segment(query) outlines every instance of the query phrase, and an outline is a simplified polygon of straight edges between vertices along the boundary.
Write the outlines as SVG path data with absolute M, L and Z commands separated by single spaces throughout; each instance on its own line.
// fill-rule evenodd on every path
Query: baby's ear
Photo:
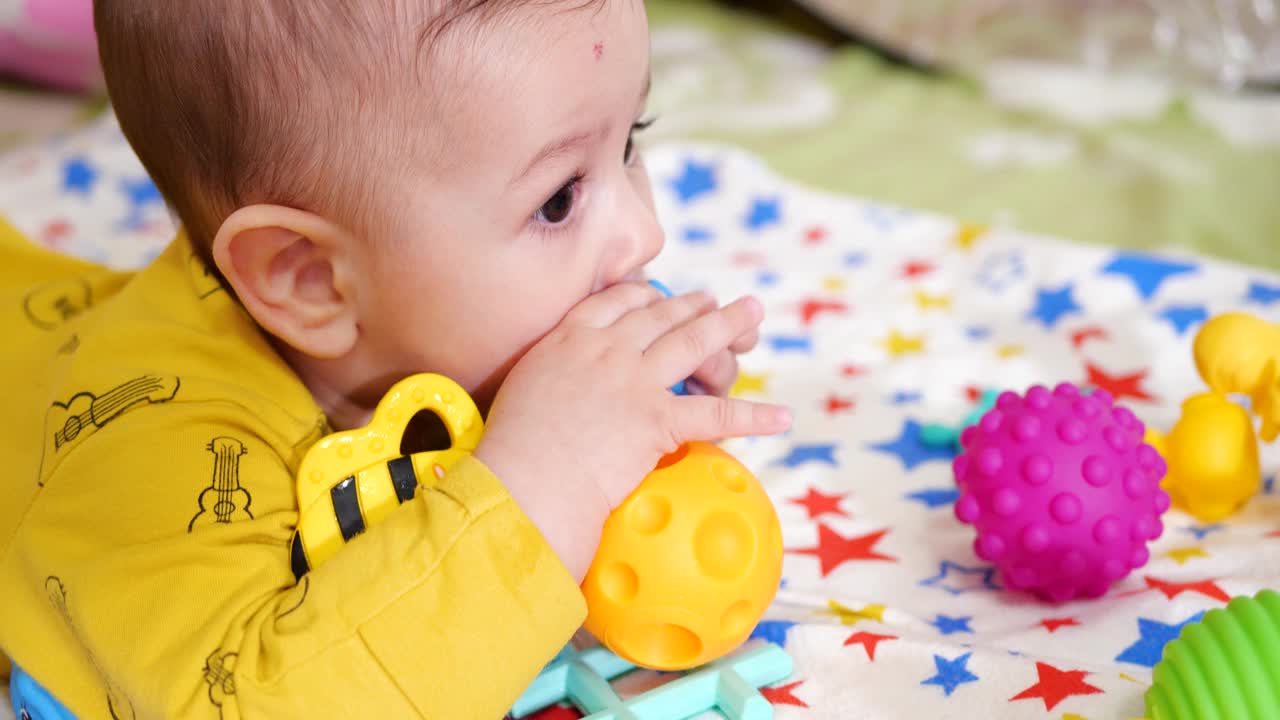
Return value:
M 225 220 L 214 239 L 212 250 L 214 261 L 245 307 L 265 331 L 304 354 L 321 359 L 341 358 L 352 350 L 358 337 L 358 317 L 347 265 L 344 263 L 355 239 L 340 226 L 312 213 L 275 205 L 256 205 L 239 209 Z

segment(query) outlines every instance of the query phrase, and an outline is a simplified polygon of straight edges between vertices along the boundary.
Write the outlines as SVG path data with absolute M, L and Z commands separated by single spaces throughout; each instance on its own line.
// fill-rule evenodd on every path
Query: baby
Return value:
M 603 523 L 662 456 L 687 441 L 784 432 L 791 420 L 786 409 L 725 398 L 737 372 L 735 356 L 754 346 L 763 307 L 750 297 L 722 307 L 704 293 L 666 299 L 645 284 L 644 268 L 664 244 L 637 144 L 650 83 L 647 22 L 642 0 L 97 0 L 94 8 L 105 74 L 120 125 L 184 228 L 165 253 L 137 275 L 120 274 L 40 252 L 0 226 L 0 319 L 10 338 L 4 363 L 12 387 L 0 419 L 0 447 L 9 459 L 0 509 L 0 672 L 32 677 L 79 718 L 499 717 L 586 617 L 580 583 L 596 550 Z M 362 426 L 391 385 L 420 371 L 444 374 L 468 389 L 487 416 L 486 432 L 476 452 L 298 581 L 290 570 L 289 543 L 298 518 L 294 476 L 306 450 L 328 432 Z M 667 389 L 689 376 L 703 393 L 681 398 Z M 199 499 L 210 489 L 221 499 L 214 508 Z M 402 452 L 429 449 L 409 439 Z

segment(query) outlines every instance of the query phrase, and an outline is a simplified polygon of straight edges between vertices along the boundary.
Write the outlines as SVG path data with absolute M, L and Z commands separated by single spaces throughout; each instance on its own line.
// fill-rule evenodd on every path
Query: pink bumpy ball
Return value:
M 995 408 L 961 435 L 965 452 L 956 459 L 954 468 L 961 495 L 955 507 L 956 517 L 978 530 L 974 548 L 977 556 L 998 566 L 1006 586 L 1056 602 L 1102 596 L 1112 584 L 1149 561 L 1148 542 L 1162 535 L 1161 515 L 1170 507 L 1170 497 L 1159 487 L 1167 466 L 1157 451 L 1143 442 L 1144 426 L 1129 409 L 1115 405 L 1112 396 L 1102 391 L 1084 395 L 1076 385 L 1062 384 L 1052 391 L 1036 385 L 1023 396 L 1008 391 L 999 397 Z

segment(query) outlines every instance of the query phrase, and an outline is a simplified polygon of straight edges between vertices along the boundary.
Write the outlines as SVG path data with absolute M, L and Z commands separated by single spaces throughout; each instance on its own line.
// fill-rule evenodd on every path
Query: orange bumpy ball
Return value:
M 606 522 L 599 550 L 582 586 L 590 609 L 585 628 L 617 655 L 638 665 L 661 670 L 681 670 L 708 663 L 736 649 L 749 635 L 778 591 L 782 570 L 783 544 L 779 520 L 770 499 L 753 475 L 735 458 L 712 444 L 692 443 L 667 456 Z

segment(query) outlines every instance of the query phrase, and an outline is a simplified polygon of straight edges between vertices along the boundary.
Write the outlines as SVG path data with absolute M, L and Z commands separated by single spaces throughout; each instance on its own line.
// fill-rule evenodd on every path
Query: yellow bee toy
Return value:
M 1182 406 L 1182 416 L 1166 436 L 1149 429 L 1146 441 L 1160 451 L 1170 467 L 1163 485 L 1176 505 L 1205 522 L 1215 522 L 1237 510 L 1260 489 L 1261 481 L 1258 438 L 1250 412 L 1228 399 L 1228 395 L 1245 395 L 1252 399 L 1252 410 L 1262 419 L 1261 439 L 1271 443 L 1280 433 L 1280 379 L 1276 378 L 1280 360 L 1280 326 L 1241 312 L 1216 316 L 1200 330 L 1194 343 L 1194 356 L 1199 373 L 1212 392 L 1192 396 Z
M 586 626 L 608 649 L 637 665 L 662 670 L 682 670 L 711 662 L 731 652 L 748 638 L 777 592 L 781 578 L 783 546 L 780 524 L 771 501 L 756 479 L 737 460 L 712 444 L 692 443 L 667 456 L 606 522 L 597 554 L 582 586 L 589 612 Z M 401 381 L 382 399 L 368 427 L 327 436 L 307 452 L 296 483 L 301 516 L 291 546 L 292 569 L 299 579 L 415 495 L 419 487 L 430 487 L 464 456 L 474 451 L 483 433 L 483 420 L 474 402 L 460 386 L 441 376 L 423 374 Z M 401 440 L 411 420 L 423 410 L 437 413 L 449 432 L 451 448 L 401 456 Z
M 291 566 L 297 578 L 331 557 L 346 543 L 380 521 L 399 505 L 415 497 L 418 486 L 431 487 L 464 455 L 474 451 L 484 430 L 481 415 L 468 393 L 450 379 L 438 375 L 425 374 L 413 376 L 395 385 L 379 404 L 368 427 L 330 435 L 314 445 L 305 456 L 299 470 L 296 490 L 300 511 L 299 521 L 291 546 Z M 443 422 L 452 442 L 449 449 L 402 456 L 400 448 L 405 430 L 416 415 L 424 411 L 434 412 Z

